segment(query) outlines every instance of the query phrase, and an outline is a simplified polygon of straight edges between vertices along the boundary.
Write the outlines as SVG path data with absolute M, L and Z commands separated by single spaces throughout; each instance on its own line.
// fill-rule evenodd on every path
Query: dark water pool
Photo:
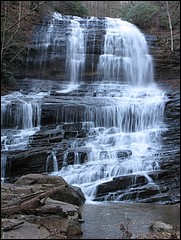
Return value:
M 128 230 L 133 234 L 132 237 L 133 237 L 141 233 L 145 233 L 149 232 L 149 226 L 151 222 L 158 221 L 162 221 L 169 224 L 173 225 L 174 228 L 178 230 L 180 229 L 180 207 L 181 206 L 148 204 L 129 203 L 111 202 L 105 203 L 88 203 L 84 204 L 81 208 L 82 214 L 85 222 L 82 225 L 83 234 L 81 239 L 123 239 L 123 233 L 120 229 L 120 224 L 128 225 Z

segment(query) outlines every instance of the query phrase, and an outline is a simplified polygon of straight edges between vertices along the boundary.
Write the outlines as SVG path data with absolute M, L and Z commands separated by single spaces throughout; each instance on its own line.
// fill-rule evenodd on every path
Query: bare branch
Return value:
M 20 28 L 20 24 L 21 14 L 21 1 L 19 1 L 19 6 L 18 19 L 19 23 L 18 24 L 18 30 Z
M 11 62 L 24 50 L 28 45 L 28 44 L 22 48 L 10 61 L 8 62 Z
M 161 1 L 161 2 L 163 5 L 166 11 L 168 19 L 169 26 L 170 30 L 170 34 L 171 46 L 171 51 L 173 51 L 173 36 L 172 23 L 170 14 L 169 3 L 168 1 Z
M 47 2 L 45 1 L 40 3 L 36 6 L 28 13 L 16 22 L 9 27 L 9 28 L 1 30 L 3 31 L 7 31 L 14 27 L 15 26 L 24 19 L 37 9 L 39 6 Z

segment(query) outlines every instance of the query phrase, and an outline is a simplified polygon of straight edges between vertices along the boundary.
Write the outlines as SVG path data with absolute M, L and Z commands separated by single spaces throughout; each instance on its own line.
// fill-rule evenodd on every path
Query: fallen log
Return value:
M 23 221 L 16 223 L 12 223 L 8 226 L 6 226 L 2 227 L 2 231 L 5 231 L 3 232 L 11 230 L 17 227 L 18 227 L 24 223 L 24 221 Z
M 24 202 L 33 198 L 43 193 L 47 192 L 47 190 L 43 190 L 45 191 L 41 191 L 33 193 L 28 195 L 22 196 L 18 196 L 18 195 L 17 193 L 16 198 L 14 198 L 9 202 L 7 204 L 3 204 L 3 207 L 8 207 L 16 205 L 20 205 Z
M 26 199 L 26 196 L 16 201 L 14 201 L 14 205 L 11 201 L 11 205 L 2 205 L 1 208 L 1 215 L 2 217 L 7 216 L 9 216 L 16 213 L 22 212 L 26 212 L 31 211 L 31 212 L 38 207 L 44 205 L 46 198 L 50 196 L 58 191 L 65 189 L 66 186 L 65 185 L 58 187 L 46 191 L 42 193 L 42 192 L 37 193 L 36 197 L 35 194 L 28 195 Z

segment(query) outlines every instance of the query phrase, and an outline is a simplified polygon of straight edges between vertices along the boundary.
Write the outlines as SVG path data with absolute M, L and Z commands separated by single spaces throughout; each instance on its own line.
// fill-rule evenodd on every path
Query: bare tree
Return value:
M 169 1 L 161 1 L 161 3 L 162 3 L 165 10 L 167 14 L 169 24 L 170 32 L 171 46 L 171 51 L 175 50 L 174 49 L 173 44 L 173 33 L 172 22 L 171 18 L 170 11 Z
M 30 40 L 34 25 L 39 18 L 34 14 L 38 7 L 43 4 L 47 1 L 36 1 L 36 3 L 31 9 L 30 7 L 31 3 L 35 1 L 2 1 L 1 4 L 1 75 L 2 79 L 1 84 L 1 88 L 3 85 L 8 86 L 14 84 L 15 78 L 14 80 L 13 72 L 14 66 L 18 66 L 14 64 L 17 59 L 16 64 L 20 63 L 21 56 L 25 56 L 27 47 L 31 40 Z
M 180 1 L 154 1 L 154 5 L 155 4 L 160 7 L 159 8 L 160 12 L 162 12 L 163 16 L 164 14 L 168 20 L 169 29 L 170 33 L 170 49 L 173 53 L 174 49 L 174 34 L 173 30 L 175 26 L 175 29 L 178 29 L 180 25 Z M 174 24 L 175 22 L 177 23 L 176 25 Z

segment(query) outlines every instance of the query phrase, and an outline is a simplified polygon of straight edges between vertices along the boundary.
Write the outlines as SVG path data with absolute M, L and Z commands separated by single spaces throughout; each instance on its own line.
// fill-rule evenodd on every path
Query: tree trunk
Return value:
M 169 2 L 167 1 L 165 1 L 164 0 L 163 5 L 166 11 L 168 19 L 170 31 L 170 35 L 171 45 L 171 51 L 175 50 L 174 49 L 173 44 L 173 35 L 172 24 L 169 8 Z

